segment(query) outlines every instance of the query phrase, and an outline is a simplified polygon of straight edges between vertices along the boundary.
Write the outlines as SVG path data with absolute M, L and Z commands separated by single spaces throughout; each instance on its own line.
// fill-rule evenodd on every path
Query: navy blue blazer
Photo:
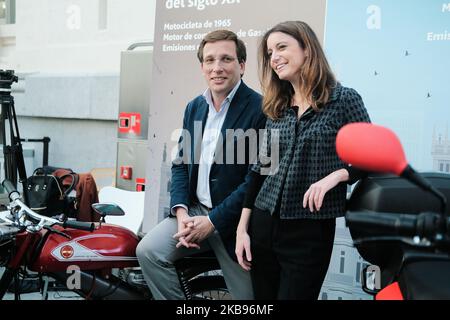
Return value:
M 246 178 L 252 163 L 255 163 L 258 152 L 251 144 L 251 140 L 244 135 L 238 135 L 239 131 L 227 132 L 227 129 L 242 129 L 239 133 L 251 132 L 247 129 L 254 129 L 256 133 L 265 127 L 266 118 L 262 112 L 262 96 L 248 87 L 242 82 L 232 100 L 221 131 L 223 139 L 219 141 L 216 148 L 215 159 L 210 172 L 210 193 L 213 207 L 209 216 L 216 229 L 220 234 L 229 253 L 235 260 L 235 234 L 237 225 L 239 221 L 247 185 Z M 204 97 L 200 95 L 188 104 L 184 113 L 183 130 L 179 142 L 178 157 L 172 162 L 171 201 L 170 207 L 182 203 L 188 207 L 198 202 L 196 194 L 198 175 L 198 165 L 200 157 L 203 131 L 207 118 L 209 107 Z M 245 144 L 245 159 L 235 151 L 241 148 Z M 260 146 L 258 141 L 256 147 Z

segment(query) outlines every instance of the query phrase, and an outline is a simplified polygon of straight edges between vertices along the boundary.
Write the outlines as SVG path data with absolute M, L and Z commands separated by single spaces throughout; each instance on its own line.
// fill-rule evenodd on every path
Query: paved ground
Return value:
M 66 292 L 60 291 L 62 292 L 49 292 L 48 299 L 49 300 L 82 300 L 82 298 L 74 293 L 72 292 Z M 31 293 L 27 294 L 22 294 L 20 299 L 23 300 L 41 300 L 42 298 L 41 294 L 39 293 Z M 7 293 L 4 298 L 4 300 L 14 300 L 14 294 L 10 293 Z
M 78 300 L 82 299 L 80 296 L 73 292 L 69 291 L 49 291 L 48 294 L 48 300 Z M 20 300 L 42 300 L 42 296 L 40 292 L 32 292 L 34 293 L 21 294 Z M 14 300 L 14 294 L 12 293 L 6 293 L 6 294 L 3 299 L 4 300 Z M 3 272 L 3 268 L 0 268 L 0 277 L 2 276 Z

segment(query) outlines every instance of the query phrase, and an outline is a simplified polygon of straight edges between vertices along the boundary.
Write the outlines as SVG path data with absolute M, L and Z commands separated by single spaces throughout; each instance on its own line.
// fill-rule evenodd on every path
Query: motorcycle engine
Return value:
M 147 288 L 147 285 L 140 268 L 126 268 L 128 269 L 123 269 L 119 270 L 119 272 L 118 277 L 123 281 L 133 286 L 138 287 Z

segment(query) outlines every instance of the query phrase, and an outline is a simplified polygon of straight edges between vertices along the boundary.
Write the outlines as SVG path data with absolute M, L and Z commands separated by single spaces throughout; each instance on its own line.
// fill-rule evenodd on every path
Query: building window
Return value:
M 361 262 L 357 262 L 356 271 L 356 278 L 355 276 L 356 283 L 360 283 L 361 281 L 361 271 L 362 273 L 361 267 L 362 263 Z
M 0 21 L 4 21 L 6 18 L 6 5 L 5 0 L 0 0 Z
M 440 168 L 439 171 L 444 172 L 444 164 L 442 163 L 440 163 L 439 168 Z
M 446 164 L 446 172 L 449 173 L 450 171 L 450 164 Z
M 357 283 L 361 283 L 363 279 L 364 275 L 364 270 L 366 270 L 369 266 L 369 264 L 365 262 L 358 262 L 357 269 L 357 276 L 356 274 Z
M 322 300 L 328 300 L 328 294 L 325 292 L 323 292 L 322 295 Z
M 99 30 L 103 30 L 107 29 L 107 22 L 108 4 L 108 0 L 98 0 L 99 2 L 99 14 L 98 19 L 99 17 L 98 24 L 98 28 Z
M 340 266 L 340 272 L 341 274 L 345 272 L 345 251 L 341 251 Z
M 0 0 L 0 24 L 14 24 L 15 22 L 15 1 L 17 0 Z

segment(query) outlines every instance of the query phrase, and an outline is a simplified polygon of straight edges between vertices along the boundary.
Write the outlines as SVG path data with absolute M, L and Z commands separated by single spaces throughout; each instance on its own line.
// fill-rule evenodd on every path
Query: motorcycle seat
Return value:
M 109 186 L 101 189 L 99 193 L 99 199 L 100 203 L 110 203 L 118 205 L 125 212 L 125 216 L 108 216 L 105 222 L 125 227 L 137 234 L 141 228 L 144 215 L 144 208 L 145 192 L 137 192 L 124 190 Z

